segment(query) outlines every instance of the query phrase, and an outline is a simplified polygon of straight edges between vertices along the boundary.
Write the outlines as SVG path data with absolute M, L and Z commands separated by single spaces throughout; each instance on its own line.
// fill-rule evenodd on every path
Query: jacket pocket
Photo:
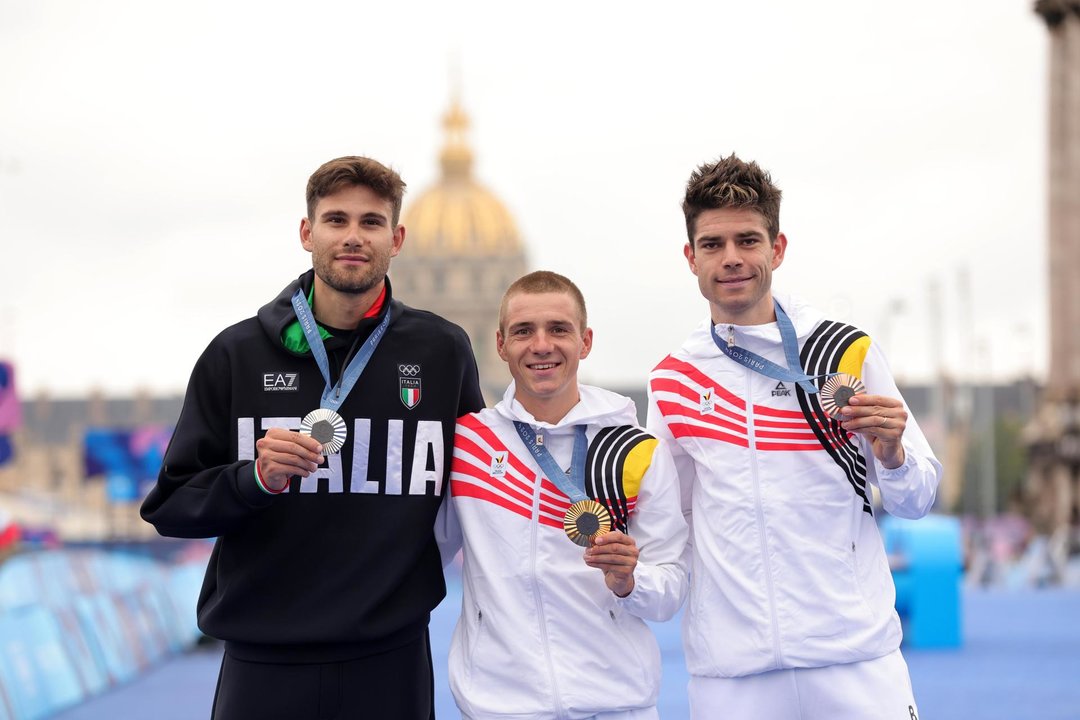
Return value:
M 607 617 L 603 619 L 614 626 L 616 635 L 620 638 L 624 649 L 624 656 L 633 662 L 636 672 L 636 678 L 642 688 L 648 687 L 657 675 L 659 668 L 658 648 L 651 630 L 644 626 L 644 622 L 634 616 L 629 616 L 618 607 L 613 605 L 606 610 Z M 648 651 L 651 657 L 642 657 L 642 651 Z
M 475 668 L 482 637 L 485 631 L 483 608 L 477 605 L 475 609 L 475 615 L 472 619 L 472 630 L 469 635 L 469 639 L 466 660 L 470 668 Z

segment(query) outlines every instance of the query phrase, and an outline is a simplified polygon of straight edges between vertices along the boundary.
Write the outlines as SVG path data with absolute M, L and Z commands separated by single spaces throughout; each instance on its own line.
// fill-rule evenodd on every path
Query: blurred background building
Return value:
M 507 286 L 527 271 L 526 252 L 513 217 L 500 200 L 473 177 L 473 154 L 466 140 L 468 117 L 456 98 L 442 119 L 446 137 L 439 159 L 441 176 L 437 183 L 424 191 L 405 208 L 402 221 L 406 229 L 406 250 L 394 259 L 391 276 L 397 296 L 411 306 L 432 310 L 463 327 L 469 334 L 477 360 L 483 392 L 490 406 L 500 399 L 510 379 L 506 365 L 498 356 L 495 339 L 500 301 Z

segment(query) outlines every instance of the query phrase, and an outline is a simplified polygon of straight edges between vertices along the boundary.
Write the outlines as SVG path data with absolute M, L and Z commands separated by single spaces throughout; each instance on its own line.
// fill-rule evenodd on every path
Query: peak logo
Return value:
M 298 392 L 300 388 L 299 385 L 299 374 L 294 372 L 267 372 L 262 375 L 263 383 L 263 388 L 265 392 Z
M 784 396 L 791 396 L 791 390 L 785 386 L 782 381 L 777 383 L 777 384 L 771 393 L 773 397 Z

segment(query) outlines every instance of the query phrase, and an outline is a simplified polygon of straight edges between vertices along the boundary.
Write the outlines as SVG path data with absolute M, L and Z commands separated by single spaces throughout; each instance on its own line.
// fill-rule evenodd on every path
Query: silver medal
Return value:
M 337 454 L 343 446 L 347 435 L 347 427 L 345 421 L 335 411 L 324 408 L 319 408 L 307 414 L 303 419 L 300 426 L 300 433 L 310 436 L 321 444 L 325 454 Z

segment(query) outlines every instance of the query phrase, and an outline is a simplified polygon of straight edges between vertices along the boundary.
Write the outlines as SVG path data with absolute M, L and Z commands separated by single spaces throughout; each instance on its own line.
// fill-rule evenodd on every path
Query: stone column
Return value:
M 1041 494 L 1038 504 L 1045 508 L 1054 568 L 1051 577 L 1059 581 L 1064 561 L 1073 552 L 1080 551 L 1080 535 L 1077 531 L 1080 503 L 1077 480 L 1080 475 L 1080 0 L 1036 0 L 1034 8 L 1047 25 L 1050 38 L 1048 74 L 1048 248 L 1050 343 L 1049 377 L 1037 416 L 1049 422 L 1033 423 L 1030 447 L 1032 472 L 1027 490 Z
M 1047 400 L 1060 401 L 1080 390 L 1080 247 L 1080 0 L 1037 0 L 1035 10 L 1046 22 L 1050 36 L 1049 64 L 1048 191 L 1048 242 L 1051 342 Z

